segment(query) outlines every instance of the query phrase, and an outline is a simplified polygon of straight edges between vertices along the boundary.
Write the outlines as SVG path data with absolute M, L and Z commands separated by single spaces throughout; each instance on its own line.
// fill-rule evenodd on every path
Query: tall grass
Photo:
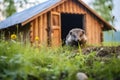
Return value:
M 37 48 L 33 47 L 32 48 L 30 44 L 27 44 L 25 45 L 15 41 L 7 41 L 1 40 L 0 43 L 0 80 L 76 80 L 76 73 L 79 72 L 83 72 L 87 74 L 90 80 L 115 80 L 120 79 L 120 59 L 118 59 L 114 57 L 107 61 L 104 61 L 97 57 L 95 55 L 96 52 L 91 52 L 90 54 L 86 55 L 82 54 L 82 50 L 79 48 L 77 51 L 70 47 L 62 47 L 54 48 L 41 46 L 41 48 Z

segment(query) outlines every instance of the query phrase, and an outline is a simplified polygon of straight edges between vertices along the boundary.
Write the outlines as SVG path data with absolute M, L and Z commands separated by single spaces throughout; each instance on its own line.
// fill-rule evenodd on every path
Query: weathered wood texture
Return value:
M 91 44 L 101 44 L 102 39 L 101 34 L 102 36 L 102 25 L 98 19 L 94 16 L 93 15 L 92 13 L 91 13 L 85 8 L 84 7 L 73 0 L 68 0 L 70 1 L 67 1 L 60 5 L 52 9 L 52 11 L 63 13 L 78 14 L 84 14 L 86 17 L 85 21 L 86 20 L 85 28 L 88 39 L 88 43 Z
M 47 42 L 47 29 L 46 31 L 47 27 L 47 14 L 44 14 L 38 17 L 32 21 L 31 20 L 31 24 L 30 33 L 31 31 L 30 36 L 30 40 L 32 43 L 35 42 L 35 38 L 38 37 L 39 38 L 38 42 L 43 44 Z
M 102 33 L 102 27 L 103 23 L 102 25 L 99 20 L 91 13 L 86 9 L 88 8 L 84 8 L 82 4 L 78 4 L 75 0 L 68 0 L 63 3 L 59 5 L 52 9 L 50 10 L 52 11 L 62 13 L 77 14 L 84 14 L 86 17 L 85 22 L 86 22 L 85 26 L 85 30 L 88 38 L 88 43 L 91 44 L 100 44 L 102 39 L 101 35 Z M 39 37 L 39 43 L 46 43 L 48 38 L 47 34 L 47 30 L 46 30 L 48 26 L 48 22 L 46 21 L 48 21 L 47 17 L 47 13 L 44 13 L 33 20 L 31 21 L 31 25 L 30 32 L 31 30 L 30 37 L 31 35 L 30 39 L 32 43 L 33 42 L 35 41 L 35 37 Z M 57 33 L 56 34 L 57 36 Z

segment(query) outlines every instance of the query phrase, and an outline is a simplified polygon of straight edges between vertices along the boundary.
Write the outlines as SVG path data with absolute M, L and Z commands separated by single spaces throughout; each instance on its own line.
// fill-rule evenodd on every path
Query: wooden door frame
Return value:
M 47 29 L 47 35 L 48 37 L 47 42 L 48 46 L 52 46 L 52 34 L 54 29 L 60 29 L 60 37 L 59 35 L 60 39 L 60 44 L 61 42 L 61 14 L 58 12 L 53 11 L 49 11 L 47 14 L 47 26 L 48 24 L 46 31 Z M 55 14 L 58 15 L 59 14 L 60 15 L 59 20 L 59 28 L 55 27 L 57 26 L 52 26 L 53 24 L 52 19 L 53 15 L 51 14 Z

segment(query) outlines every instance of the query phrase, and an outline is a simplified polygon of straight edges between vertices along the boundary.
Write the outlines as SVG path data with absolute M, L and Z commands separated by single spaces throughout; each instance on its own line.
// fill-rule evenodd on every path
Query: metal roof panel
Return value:
M 47 1 L 32 7 L 23 11 L 16 13 L 4 20 L 0 22 L 0 29 L 3 29 L 17 24 L 21 23 L 34 16 L 40 13 L 45 10 L 54 5 L 60 1 L 62 0 L 49 0 Z

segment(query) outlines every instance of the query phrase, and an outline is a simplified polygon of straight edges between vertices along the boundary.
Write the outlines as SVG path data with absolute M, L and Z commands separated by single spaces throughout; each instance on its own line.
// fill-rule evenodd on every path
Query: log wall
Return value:
M 38 37 L 39 38 L 38 42 L 43 44 L 47 42 L 47 29 L 46 31 L 47 27 L 47 14 L 44 14 L 38 17 L 32 21 L 31 22 L 31 26 L 30 33 L 31 31 L 30 35 L 30 39 L 32 43 L 36 41 L 35 38 Z

